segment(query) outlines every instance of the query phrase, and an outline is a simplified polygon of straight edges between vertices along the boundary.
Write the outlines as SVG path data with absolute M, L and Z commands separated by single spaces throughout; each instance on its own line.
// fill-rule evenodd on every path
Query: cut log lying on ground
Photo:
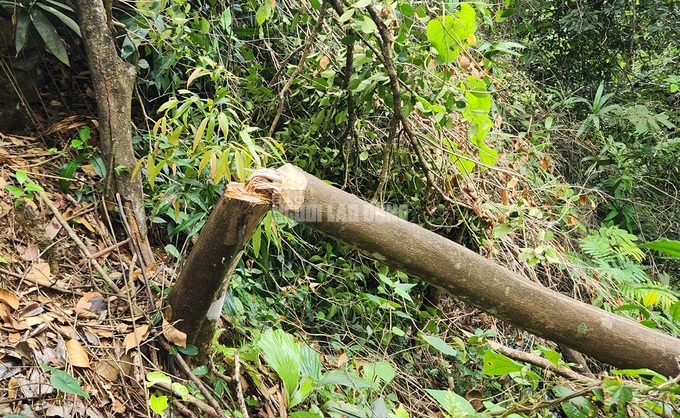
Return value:
M 281 177 L 281 187 L 274 195 L 275 208 L 293 219 L 329 236 L 352 246 L 373 258 L 436 286 L 441 287 L 462 300 L 496 317 L 539 336 L 564 345 L 619 368 L 648 368 L 668 376 L 677 376 L 680 372 L 680 340 L 651 329 L 630 320 L 573 299 L 523 278 L 503 267 L 461 246 L 419 226 L 408 222 L 371 205 L 355 196 L 340 190 L 291 165 L 285 165 L 276 171 Z
M 331 237 L 354 247 L 371 257 L 447 291 L 464 301 L 496 317 L 539 336 L 571 348 L 619 368 L 648 368 L 668 376 L 677 376 L 680 372 L 680 340 L 643 326 L 635 322 L 573 299 L 521 277 L 507 269 L 459 245 L 423 228 L 408 222 L 332 186 L 294 166 L 287 164 L 274 172 L 267 170 L 255 177 L 257 186 L 230 184 L 232 200 L 254 194 L 266 200 L 270 197 L 274 208 L 289 217 Z M 214 243 L 207 242 L 201 247 L 197 244 L 189 259 L 216 259 Z M 215 240 L 223 234 L 234 234 L 227 229 L 203 232 L 199 240 Z M 174 319 L 175 305 L 180 303 L 178 298 L 170 300 Z M 193 254 L 199 250 L 206 251 L 205 257 Z M 219 299 L 212 297 L 207 300 L 208 305 Z M 201 305 L 207 301 L 190 300 Z M 233 217 L 244 216 L 232 212 Z M 241 210 L 235 204 L 232 210 Z M 223 268 L 222 273 L 231 273 Z M 231 222 L 234 228 L 239 224 Z

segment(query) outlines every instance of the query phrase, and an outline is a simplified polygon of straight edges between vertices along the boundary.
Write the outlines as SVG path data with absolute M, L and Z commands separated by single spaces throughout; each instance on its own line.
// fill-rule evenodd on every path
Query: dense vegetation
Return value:
M 113 12 L 122 57 L 135 65 L 139 76 L 134 139 L 140 163 L 134 170 L 144 178 L 153 239 L 171 255 L 178 269 L 228 181 L 244 181 L 253 169 L 291 162 L 327 181 L 491 258 L 534 281 L 680 337 L 678 258 L 640 248 L 638 244 L 663 238 L 680 240 L 679 170 L 680 80 L 680 12 L 674 1 L 509 1 L 492 3 L 337 0 L 220 2 L 215 0 L 164 0 L 116 3 Z M 256 234 L 232 280 L 224 309 L 230 323 L 215 343 L 213 367 L 197 370 L 223 399 L 228 416 L 242 416 L 243 409 L 225 377 L 241 359 L 243 374 L 261 393 L 245 391 L 245 404 L 254 411 L 271 407 L 266 388 L 281 382 L 289 416 L 415 417 L 438 411 L 451 418 L 479 414 L 526 416 L 677 415 L 678 384 L 651 371 L 615 370 L 593 362 L 588 363 L 597 380 L 572 381 L 488 347 L 488 340 L 564 366 L 560 348 L 502 323 L 282 216 L 270 213 Z M 61 15 L 60 3 L 0 1 L 0 6 L 26 17 L 42 9 L 56 28 L 73 27 Z M 88 145 L 89 130 L 69 144 L 79 157 L 66 161 L 61 176 L 70 177 L 88 159 L 97 162 L 97 151 Z M 161 414 L 167 397 L 151 388 L 150 407 Z M 93 199 L 94 190 L 69 189 L 79 199 Z M 155 371 L 145 377 L 150 384 L 170 379 Z M 58 53 L 58 43 L 39 30 L 51 52 Z M 181 386 L 200 396 L 192 382 Z

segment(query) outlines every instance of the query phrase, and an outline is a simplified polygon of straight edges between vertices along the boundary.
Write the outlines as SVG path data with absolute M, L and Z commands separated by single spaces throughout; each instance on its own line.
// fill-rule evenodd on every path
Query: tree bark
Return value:
M 265 215 L 272 208 L 267 194 L 261 194 L 255 189 L 244 190 L 239 183 L 228 184 L 227 189 L 212 212 L 186 262 L 168 298 L 168 308 L 165 315 L 169 322 L 180 331 L 186 334 L 186 342 L 197 347 L 202 358 L 210 352 L 211 344 L 220 316 L 230 278 L 240 259 L 244 248 Z
M 119 57 L 114 37 L 109 28 L 105 7 L 101 0 L 76 0 L 79 23 L 84 41 L 88 63 L 95 92 L 99 119 L 99 135 L 101 152 L 106 165 L 105 193 L 107 202 L 107 209 L 115 207 L 116 193 L 122 197 L 126 213 L 119 216 L 126 216 L 130 223 L 133 235 L 131 239 L 138 244 L 144 264 L 153 263 L 154 258 L 148 241 L 146 219 L 143 203 L 143 191 L 140 177 L 131 178 L 131 174 L 137 161 L 134 155 L 131 134 L 131 104 L 136 74 L 134 67 Z
M 274 208 L 293 219 L 329 236 L 352 246 L 379 261 L 448 291 L 462 300 L 518 327 L 576 350 L 619 368 L 648 368 L 668 376 L 677 376 L 680 372 L 680 340 L 627 319 L 568 297 L 517 275 L 509 270 L 459 245 L 423 228 L 392 215 L 326 183 L 294 166 L 288 164 L 276 170 L 280 178 L 278 189 L 273 195 Z

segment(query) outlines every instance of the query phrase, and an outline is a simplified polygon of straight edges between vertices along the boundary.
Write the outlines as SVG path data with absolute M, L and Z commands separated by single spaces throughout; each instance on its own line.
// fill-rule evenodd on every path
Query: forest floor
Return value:
M 63 193 L 59 175 L 65 154 L 53 151 L 38 137 L 0 135 L 0 302 L 1 322 L 0 342 L 0 415 L 20 414 L 26 417 L 69 417 L 148 416 L 148 391 L 144 384 L 146 373 L 158 369 L 159 357 L 155 342 L 157 334 L 151 325 L 152 310 L 147 286 L 167 286 L 171 271 L 160 264 L 145 267 L 144 275 L 136 264 L 128 242 L 114 232 L 94 193 L 79 201 L 73 196 L 81 191 L 95 190 L 100 180 L 91 164 L 83 164 L 75 174 L 68 193 Z M 69 118 L 51 128 L 66 134 L 87 123 Z M 94 268 L 95 262 L 103 267 L 108 280 L 118 284 L 121 293 L 113 292 Z

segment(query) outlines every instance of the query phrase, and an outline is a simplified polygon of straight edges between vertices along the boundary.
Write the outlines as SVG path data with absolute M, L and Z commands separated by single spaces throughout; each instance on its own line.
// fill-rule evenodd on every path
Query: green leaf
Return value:
M 366 16 L 365 16 L 361 24 L 360 28 L 362 32 L 366 34 L 370 34 L 374 32 L 376 28 L 377 27 L 375 23 L 370 17 Z
M 440 390 L 426 389 L 426 392 L 431 396 L 444 408 L 449 412 L 455 411 L 458 415 L 455 416 L 471 416 L 476 414 L 475 410 L 467 400 L 461 396 L 449 390 Z
M 199 351 L 197 347 L 193 345 L 189 344 L 185 347 L 179 347 L 178 345 L 177 350 L 181 353 L 190 356 L 194 356 L 198 355 Z
M 36 5 L 46 11 L 50 13 L 56 17 L 60 20 L 68 27 L 79 36 L 82 36 L 80 29 L 78 25 L 74 20 L 55 8 L 49 5 L 38 2 L 37 1 Z
M 308 411 L 296 411 L 289 414 L 288 415 L 289 417 L 294 418 L 322 418 L 322 416 L 316 413 Z
M 44 190 L 40 185 L 33 183 L 29 183 L 25 185 L 24 190 L 27 192 L 37 192 L 41 193 L 45 191 Z
M 26 172 L 20 170 L 15 172 L 15 178 L 19 184 L 23 186 L 26 181 L 28 180 L 28 176 Z
M 24 13 L 18 15 L 17 20 L 15 35 L 15 43 L 16 57 L 21 52 L 26 43 L 27 37 L 29 30 L 30 16 Z
M 61 168 L 59 176 L 63 178 L 59 180 L 60 187 L 63 193 L 68 193 L 71 182 L 65 179 L 72 179 L 77 169 L 81 167 L 82 163 L 78 158 L 74 160 L 67 163 Z
M 164 417 L 165 415 L 164 411 L 168 408 L 168 397 L 164 395 L 160 396 L 150 395 L 149 401 L 151 409 L 156 413 Z
M 496 376 L 504 375 L 509 373 L 520 372 L 524 366 L 514 361 L 503 354 L 497 353 L 490 349 L 484 354 L 484 363 L 482 373 L 487 375 Z
M 189 390 L 186 386 L 182 384 L 177 382 L 173 382 L 171 385 L 173 392 L 174 393 L 178 394 L 182 399 L 182 400 L 186 401 L 189 394 Z M 208 367 L 206 366 L 200 366 L 203 367 Z
M 65 393 L 77 395 L 90 399 L 90 395 L 83 390 L 77 379 L 65 372 L 57 369 L 46 364 L 40 364 L 43 369 L 51 372 L 50 382 L 53 387 L 58 390 Z
M 454 357 L 458 355 L 458 351 L 452 347 L 440 338 L 436 336 L 432 336 L 422 335 L 422 339 L 426 342 L 431 346 L 443 354 L 447 355 L 454 356 Z
M 680 241 L 670 240 L 664 238 L 659 240 L 654 241 L 638 245 L 639 248 L 644 248 L 653 250 L 663 252 L 669 255 L 674 258 L 680 258 Z
M 308 376 L 312 378 L 316 381 L 320 380 L 322 376 L 322 365 L 319 354 L 306 344 L 302 344 L 300 352 L 301 356 L 301 370 L 302 374 Z
M 342 370 L 334 370 L 325 374 L 317 384 L 318 386 L 339 385 L 359 389 L 371 388 L 374 385 L 365 380 L 353 373 Z
M 612 401 L 618 404 L 624 404 L 628 402 L 632 399 L 633 395 L 632 389 L 629 387 L 622 381 L 617 378 L 608 378 L 602 381 L 602 386 L 603 390 L 611 397 Z
M 680 301 L 679 301 L 677 302 L 676 302 L 670 307 L 668 312 L 675 321 L 680 321 Z
M 598 409 L 594 406 L 585 397 L 579 397 L 573 398 L 561 404 L 561 407 L 563 411 L 568 418 L 589 418 L 598 416 Z M 558 397 L 564 397 L 574 393 L 574 391 L 562 386 L 556 386 L 553 390 Z
M 288 334 L 281 330 L 274 330 L 270 328 L 263 333 L 257 344 L 267 365 L 276 372 L 283 382 L 287 397 L 290 405 L 291 397 L 295 391 L 300 380 L 301 366 L 300 346 L 294 340 L 292 335 Z
M 63 44 L 61 39 L 54 26 L 41 11 L 36 8 L 32 8 L 30 12 L 31 21 L 45 43 L 50 52 L 64 64 L 69 65 L 68 55 Z
M 387 384 L 393 380 L 395 376 L 395 371 L 393 367 L 388 363 L 384 362 L 375 362 L 377 363 L 366 364 L 363 368 L 364 374 L 364 378 L 368 381 L 375 382 L 377 381 L 376 377 L 379 378 Z
M 148 388 L 156 384 L 160 384 L 171 385 L 172 381 L 170 377 L 159 371 L 155 371 L 147 373 L 146 377 L 146 381 L 145 383 Z
M 547 359 L 553 364 L 557 367 L 560 359 L 561 359 L 561 355 L 560 353 L 541 346 L 539 348 L 542 352 L 546 359 Z
M 7 190 L 10 191 L 13 196 L 13 197 L 18 198 L 22 197 L 26 194 L 25 193 L 21 188 L 11 185 L 8 184 L 3 187 Z
M 435 48 L 445 64 L 449 64 L 455 60 L 461 51 L 467 48 L 467 42 L 468 36 L 474 34 L 476 23 L 476 16 L 474 8 L 466 3 L 461 3 L 459 11 L 456 11 L 455 16 L 447 15 L 439 19 L 434 19 L 429 22 L 427 26 L 427 37 L 431 44 Z
M 182 257 L 181 256 L 177 248 L 172 244 L 168 244 L 164 247 L 167 252 L 177 259 L 179 259 Z
M 204 365 L 202 365 L 193 369 L 192 371 L 195 375 L 200 377 L 205 376 L 208 372 L 208 366 Z

